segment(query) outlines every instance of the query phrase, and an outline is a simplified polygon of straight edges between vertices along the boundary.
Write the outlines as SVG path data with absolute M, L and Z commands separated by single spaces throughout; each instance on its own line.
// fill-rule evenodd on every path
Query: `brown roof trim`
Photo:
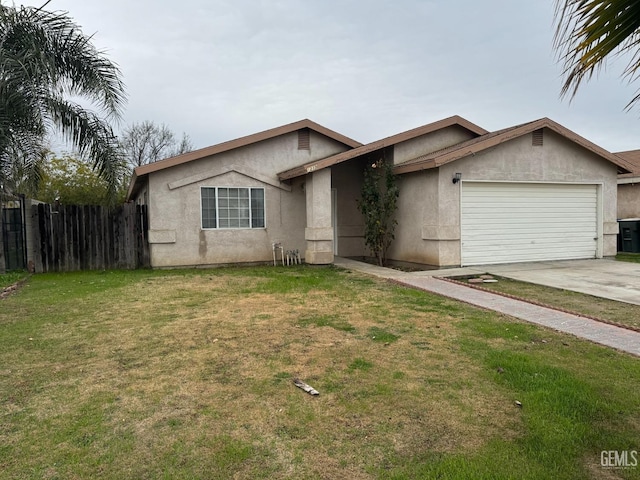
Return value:
M 320 170 L 356 157 L 405 141 L 455 125 L 460 126 L 468 130 L 477 135 L 482 135 L 488 133 L 486 130 L 461 117 L 456 115 L 451 117 L 400 133 L 359 147 L 327 158 L 305 164 L 301 166 L 279 173 L 278 175 L 281 181 L 304 175 L 310 172 Z
M 394 168 L 394 172 L 398 174 L 408 173 L 427 169 L 436 168 L 447 163 L 472 155 L 513 139 L 542 128 L 547 128 L 616 165 L 619 173 L 629 173 L 632 167 L 628 161 L 602 148 L 550 119 L 545 117 L 531 122 L 486 134 L 482 136 L 453 146 L 449 148 L 413 159 L 398 165 Z
M 130 200 L 135 191 L 138 179 L 144 176 L 154 172 L 204 158 L 213 155 L 225 152 L 233 149 L 245 146 L 299 130 L 303 128 L 308 128 L 346 145 L 352 148 L 362 147 L 361 143 L 316 123 L 308 119 L 304 119 L 299 121 L 232 140 L 162 160 L 135 168 L 128 190 L 127 199 Z
M 622 174 L 618 176 L 625 178 L 637 177 L 640 176 L 640 150 L 628 150 L 630 151 L 615 152 L 615 156 L 616 155 L 624 160 L 631 165 L 631 173 L 627 174 Z

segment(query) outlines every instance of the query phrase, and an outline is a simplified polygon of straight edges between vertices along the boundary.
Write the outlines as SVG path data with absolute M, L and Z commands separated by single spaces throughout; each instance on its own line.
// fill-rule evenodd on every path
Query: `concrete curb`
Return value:
M 478 285 L 466 283 L 456 279 L 447 277 L 433 277 L 441 280 L 453 283 L 474 289 L 524 302 L 565 313 L 611 325 L 621 328 L 640 333 L 640 328 L 588 315 L 551 305 L 529 299 L 506 293 L 492 290 Z

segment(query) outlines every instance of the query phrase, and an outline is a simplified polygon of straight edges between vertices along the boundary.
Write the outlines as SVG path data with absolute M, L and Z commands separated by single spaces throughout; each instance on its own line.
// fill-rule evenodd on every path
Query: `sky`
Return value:
M 109 0 L 51 0 L 46 9 L 67 11 L 85 33 L 93 35 L 93 44 L 120 67 L 129 99 L 118 132 L 130 124 L 147 120 L 166 125 L 178 135 L 186 132 L 197 149 L 307 118 L 364 144 L 456 114 L 490 131 L 548 117 L 612 152 L 640 148 L 640 108 L 627 112 L 624 107 L 640 87 L 640 82 L 630 84 L 619 76 L 626 65 L 625 58 L 613 59 L 599 75 L 581 87 L 574 100 L 561 99 L 562 68 L 553 49 L 554 0 L 526 2 L 510 0 L 473 1 L 369 0 Z M 29 0 L 24 5 L 42 5 Z

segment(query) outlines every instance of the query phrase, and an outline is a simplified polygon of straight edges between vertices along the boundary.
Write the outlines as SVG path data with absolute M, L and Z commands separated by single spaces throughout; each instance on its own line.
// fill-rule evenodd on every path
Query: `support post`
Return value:
M 307 175 L 305 191 L 306 191 L 307 226 L 305 230 L 306 249 L 305 254 L 305 262 L 309 264 L 323 265 L 333 263 L 334 259 L 332 216 L 331 204 L 332 200 L 331 189 L 331 168 L 326 168 Z

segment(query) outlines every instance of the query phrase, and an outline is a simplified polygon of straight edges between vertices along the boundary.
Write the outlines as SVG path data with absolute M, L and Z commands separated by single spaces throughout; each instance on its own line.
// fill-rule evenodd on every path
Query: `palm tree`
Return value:
M 83 155 L 91 159 L 95 168 L 107 180 L 114 178 L 120 167 L 116 138 L 106 120 L 119 120 L 125 100 L 124 88 L 118 68 L 91 44 L 91 37 L 84 35 L 78 26 L 64 13 L 46 11 L 41 8 L 25 7 L 11 7 L 0 5 L 0 163 L 4 166 L 10 165 L 17 157 L 34 158 L 43 150 L 45 134 L 52 129 L 63 135 Z M 104 118 L 74 102 L 70 98 L 81 98 L 100 108 Z
M 640 2 L 633 0 L 556 0 L 555 13 L 556 29 L 554 41 L 554 47 L 559 54 L 559 58 L 564 64 L 564 73 L 565 80 L 560 95 L 574 97 L 583 79 L 589 79 L 604 66 L 609 55 L 631 53 L 631 58 L 623 74 L 630 81 L 636 80 L 640 68 L 640 53 L 637 49 L 640 45 Z M 627 110 L 640 100 L 640 93 L 635 95 L 626 107 Z
M 0 195 L 4 189 L 6 179 L 17 163 L 26 171 L 37 172 L 37 164 L 45 147 L 45 136 L 52 131 L 61 135 L 75 147 L 80 155 L 90 159 L 94 168 L 113 188 L 114 195 L 123 164 L 116 140 L 108 121 L 119 121 L 125 101 L 125 95 L 119 69 L 92 45 L 91 41 L 66 13 L 44 11 L 48 2 L 39 8 L 0 5 Z M 98 113 L 88 110 L 71 99 L 81 99 L 98 109 Z M 0 236 L 0 271 L 4 268 L 1 234 Z

